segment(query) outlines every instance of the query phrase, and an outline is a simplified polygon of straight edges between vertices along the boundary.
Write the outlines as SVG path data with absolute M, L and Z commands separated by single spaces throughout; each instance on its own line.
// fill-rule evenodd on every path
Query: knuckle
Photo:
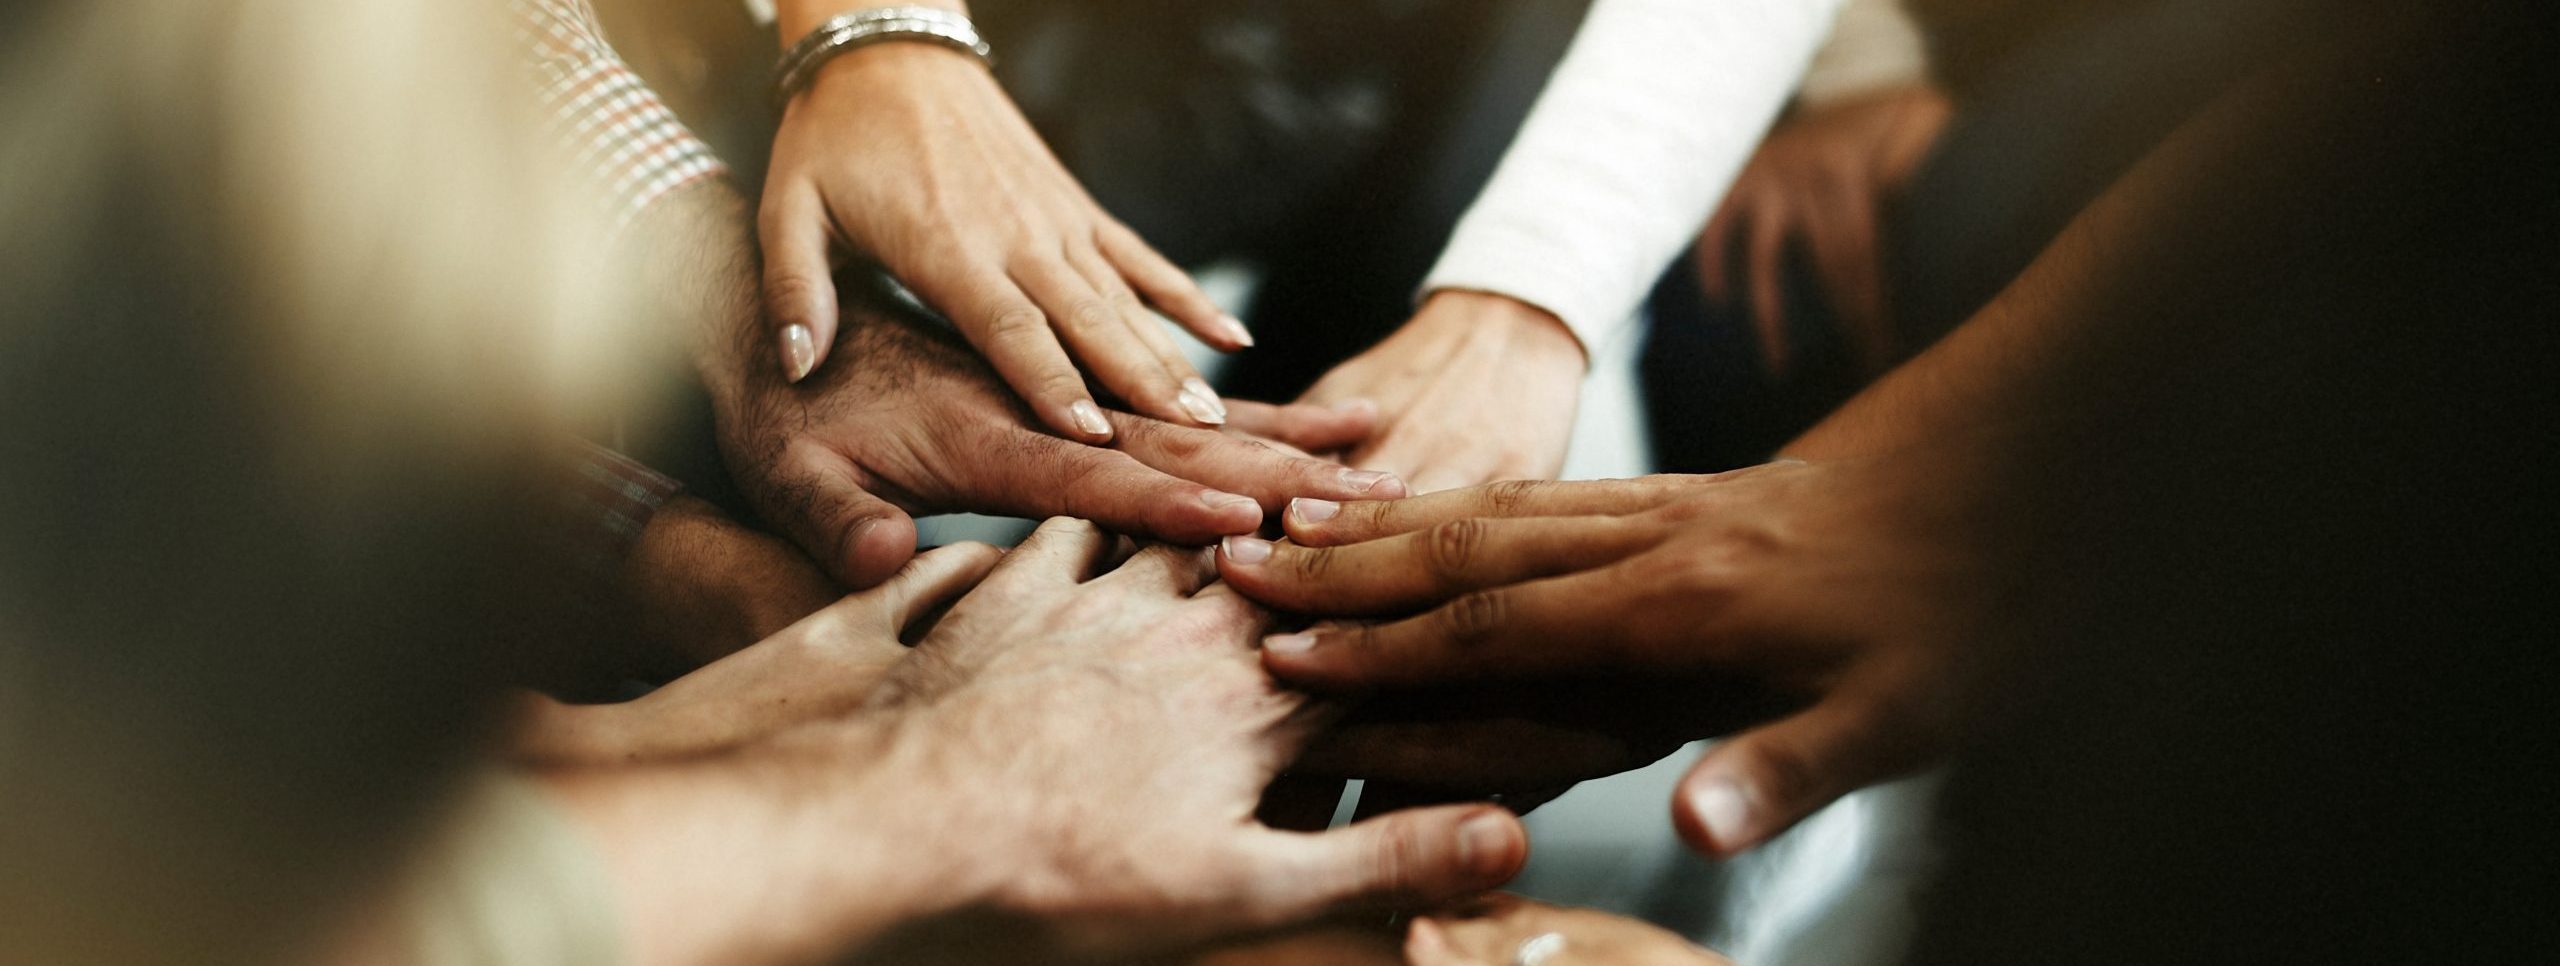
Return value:
M 1446 522 L 1430 529 L 1422 542 L 1423 562 L 1429 573 L 1444 580 L 1457 579 L 1469 571 L 1487 537 L 1487 524 L 1480 519 L 1468 518 Z
M 1299 550 L 1291 554 L 1291 573 L 1301 582 L 1313 584 L 1322 582 L 1335 570 L 1336 552 L 1326 549 L 1314 548 Z
M 1083 297 L 1070 302 L 1058 317 L 1057 323 L 1060 331 L 1073 338 L 1086 339 L 1099 338 L 1120 324 L 1121 314 L 1113 304 L 1101 297 Z
M 1483 501 L 1487 508 L 1499 515 L 1512 515 L 1524 509 L 1544 489 L 1540 483 L 1528 480 L 1507 480 L 1486 485 L 1483 490 Z
M 1512 607 L 1508 594 L 1500 591 L 1486 591 L 1463 595 L 1454 599 L 1442 610 L 1441 629 L 1452 643 L 1463 645 L 1479 644 L 1489 639 L 1507 624 Z
M 1011 342 L 1046 336 L 1049 328 L 1048 318 L 1036 308 L 1023 304 L 1013 304 L 999 308 L 986 318 L 983 327 L 989 339 L 1001 342 Z

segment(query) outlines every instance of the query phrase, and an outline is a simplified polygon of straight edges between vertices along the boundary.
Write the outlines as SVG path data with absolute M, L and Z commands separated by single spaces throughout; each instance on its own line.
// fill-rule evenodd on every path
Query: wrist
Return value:
M 1470 335 L 1500 337 L 1511 354 L 1560 370 L 1569 368 L 1578 376 L 1589 370 L 1589 355 L 1576 334 L 1560 317 L 1541 307 L 1498 293 L 1446 288 L 1430 294 L 1414 320 L 1420 324 L 1461 327 Z
M 780 42 L 785 50 L 832 17 L 862 10 L 888 6 L 915 6 L 930 7 L 964 15 L 969 14 L 965 0 L 875 0 L 871 2 L 850 2 L 846 0 L 774 0 L 776 30 Z
M 972 831 L 949 820 L 949 801 L 960 790 L 935 781 L 925 749 L 894 719 L 874 716 L 798 731 L 739 755 L 680 765 L 566 771 L 545 776 L 548 789 L 596 843 L 614 873 L 634 961 L 747 963 L 823 961 L 858 948 L 899 925 L 970 908 L 990 894 L 1002 871 Z

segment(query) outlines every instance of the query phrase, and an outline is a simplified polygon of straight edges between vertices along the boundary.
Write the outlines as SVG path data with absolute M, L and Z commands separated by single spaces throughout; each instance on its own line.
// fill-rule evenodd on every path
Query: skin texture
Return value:
M 1382 417 L 1374 438 L 1347 453 L 1351 465 L 1397 474 L 1421 494 L 1502 479 L 1551 479 L 1563 465 L 1587 360 L 1577 338 L 1551 313 L 1506 297 L 1482 292 L 1444 291 L 1433 294 L 1413 319 L 1381 343 L 1333 369 L 1304 395 L 1304 402 L 1333 403 L 1354 399 L 1374 400 Z
M 1523 943 L 1547 934 L 1559 935 L 1563 943 L 1542 961 L 1543 966 L 1730 966 L 1729 961 L 1676 935 L 1641 921 L 1596 910 L 1558 907 L 1509 895 L 1496 895 L 1451 911 L 1413 919 L 1408 931 L 1405 952 L 1409 966 L 1511 966 Z
M 738 523 L 704 501 L 679 494 L 653 513 L 621 570 L 631 615 L 626 631 L 642 649 L 624 676 L 663 679 L 685 673 L 763 640 L 842 598 L 844 592 L 805 554 L 789 542 Z
M 1408 811 L 1320 834 L 1275 831 L 1252 818 L 1257 798 L 1328 713 L 1269 679 L 1251 647 L 1268 617 L 1214 580 L 1204 551 L 1159 546 L 1112 565 L 1116 540 L 1083 521 L 1051 520 L 943 617 L 858 712 L 711 759 L 645 767 L 560 770 L 550 783 L 617 871 L 636 958 L 653 963 L 811 961 L 923 934 L 1001 950 L 1008 960 L 1159 949 L 1238 930 L 1272 928 L 1344 910 L 1428 907 L 1499 885 L 1526 859 L 1523 831 L 1509 813 L 1483 804 Z
M 802 724 L 839 717 L 858 708 L 875 685 L 908 654 L 900 638 L 907 628 L 926 621 L 986 575 L 1003 554 L 993 546 L 958 543 L 922 554 L 881 586 L 842 598 L 760 641 L 676 679 L 640 698 L 613 704 L 571 705 L 537 695 L 524 695 L 510 756 L 534 765 L 610 764 L 679 759 L 733 749 Z
M 1275 607 L 1376 619 L 1332 623 L 1266 641 L 1266 663 L 1283 679 L 1328 692 L 1425 686 L 1506 685 L 1509 713 L 1620 734 L 1629 743 L 1719 734 L 1776 708 L 1800 707 L 1717 745 L 1681 782 L 1674 821 L 1694 848 L 1727 855 L 1760 843 L 1849 789 L 1917 767 L 1950 746 L 1979 716 L 1974 679 L 1995 648 L 1981 616 L 1993 613 L 2002 590 L 1998 518 L 1941 477 L 1930 483 L 1894 463 L 1779 463 L 1717 476 L 1497 485 L 1388 503 L 1348 504 L 1315 521 L 1301 507 L 1286 519 L 1290 542 L 1230 539 L 1221 554 L 1222 573 L 1241 591 Z M 1597 677 L 1621 685 L 1577 688 L 1571 682 Z
M 965 345 L 925 324 L 866 307 L 848 312 L 843 345 L 860 364 L 833 366 L 798 384 L 786 384 L 765 367 L 732 369 L 742 377 L 715 392 L 725 453 L 736 477 L 766 520 L 790 536 L 847 587 L 871 586 L 895 570 L 914 552 L 914 513 L 962 510 L 1034 517 L 1058 514 L 1089 518 L 1121 532 L 1196 544 L 1256 529 L 1291 497 L 1402 494 L 1395 478 L 1306 457 L 1250 438 L 1112 412 L 1113 449 L 1091 446 L 1045 433 Z M 1303 407 L 1249 410 L 1250 424 L 1280 435 L 1279 442 L 1299 450 L 1336 448 L 1366 429 L 1366 409 Z
M 1881 372 L 1900 357 L 1880 245 L 1884 218 L 1953 112 L 1945 96 L 1930 86 L 1915 86 L 1819 107 L 1778 124 L 1747 165 L 1699 239 L 1695 258 L 1708 297 L 1726 305 L 1737 300 L 1736 265 L 1748 282 L 1751 316 L 1767 370 L 1784 375 L 1793 354 L 1788 339 L 1785 270 L 1792 254 L 1806 258 L 1859 361 L 1871 372 Z
M 839 55 L 787 106 L 775 142 L 759 221 L 776 363 L 796 382 L 833 354 L 839 311 L 830 253 L 847 249 L 869 256 L 951 320 L 1046 427 L 1073 439 L 1100 444 L 1117 433 L 1085 386 L 1086 373 L 1134 411 L 1184 425 L 1215 426 L 1229 419 L 1228 409 L 1181 354 L 1151 306 L 1216 348 L 1231 351 L 1252 344 L 1242 325 L 1211 302 L 1191 279 L 1099 207 L 1050 152 L 990 73 L 970 55 L 926 43 L 891 41 Z M 807 3 L 783 10 L 782 39 L 790 44 L 829 12 Z

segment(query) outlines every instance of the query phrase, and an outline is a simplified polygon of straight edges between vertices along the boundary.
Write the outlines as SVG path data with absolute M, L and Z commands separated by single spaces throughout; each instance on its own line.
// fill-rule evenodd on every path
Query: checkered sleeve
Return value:
M 616 237 L 649 206 L 693 182 L 724 175 L 727 169 L 706 144 L 690 131 L 608 44 L 587 0 L 511 0 L 522 48 L 533 67 L 544 114 L 554 136 L 563 141 L 578 171 L 590 172 L 607 205 Z
M 619 592 L 622 564 L 659 507 L 682 489 L 680 483 L 618 453 L 582 440 L 571 440 L 557 455 L 564 469 L 552 517 L 556 552 L 569 569 L 572 581 L 595 606 L 603 607 Z

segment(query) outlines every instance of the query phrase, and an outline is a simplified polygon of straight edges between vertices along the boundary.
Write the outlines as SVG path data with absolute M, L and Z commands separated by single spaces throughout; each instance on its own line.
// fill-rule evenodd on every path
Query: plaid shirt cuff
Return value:
M 595 606 L 604 607 L 619 596 L 622 566 L 660 505 L 681 491 L 681 484 L 622 455 L 579 440 L 563 456 L 567 476 L 555 507 L 559 550 L 574 579 Z
M 613 234 L 617 237 L 650 206 L 694 182 L 727 174 L 727 169 L 706 144 L 691 132 L 606 42 L 587 0 L 513 0 L 521 44 L 533 66 L 544 113 L 553 135 L 567 147 L 578 171 L 590 172 L 609 207 Z

